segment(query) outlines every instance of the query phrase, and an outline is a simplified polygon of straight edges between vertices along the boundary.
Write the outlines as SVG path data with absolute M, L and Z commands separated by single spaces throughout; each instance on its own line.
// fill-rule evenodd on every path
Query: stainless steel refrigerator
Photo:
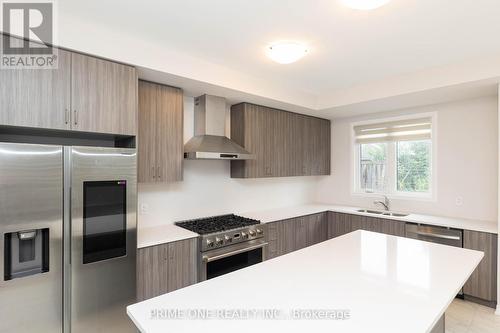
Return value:
M 0 332 L 39 333 L 135 332 L 134 326 L 126 314 L 126 305 L 135 302 L 136 276 L 136 149 L 120 148 L 71 147 L 45 145 L 0 143 L 0 296 Z

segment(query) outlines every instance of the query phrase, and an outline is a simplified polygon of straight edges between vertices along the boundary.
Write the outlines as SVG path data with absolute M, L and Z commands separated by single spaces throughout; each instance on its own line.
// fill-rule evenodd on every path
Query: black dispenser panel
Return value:
M 27 276 L 44 273 L 49 271 L 49 228 L 44 229 L 26 230 L 4 234 L 4 280 L 10 280 Z

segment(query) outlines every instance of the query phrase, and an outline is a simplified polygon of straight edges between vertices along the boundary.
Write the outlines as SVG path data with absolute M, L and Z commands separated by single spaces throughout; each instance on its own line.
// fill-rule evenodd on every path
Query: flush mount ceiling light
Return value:
M 390 2 L 390 0 L 340 0 L 342 4 L 352 9 L 359 10 L 372 10 L 380 7 Z
M 268 47 L 267 52 L 269 57 L 274 61 L 281 64 L 289 64 L 297 61 L 306 55 L 309 49 L 304 45 L 300 43 L 294 42 L 279 42 L 275 43 Z

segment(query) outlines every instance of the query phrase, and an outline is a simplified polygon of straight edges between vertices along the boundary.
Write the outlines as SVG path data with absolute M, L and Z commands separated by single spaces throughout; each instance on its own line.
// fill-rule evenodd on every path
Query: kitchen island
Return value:
M 266 332 L 405 332 L 409 333 L 444 332 L 443 317 L 447 308 L 483 257 L 481 252 L 364 231 L 356 231 L 274 259 L 129 306 L 126 311 L 140 332 L 209 332 L 234 330 L 238 332 L 254 332 L 258 330 Z

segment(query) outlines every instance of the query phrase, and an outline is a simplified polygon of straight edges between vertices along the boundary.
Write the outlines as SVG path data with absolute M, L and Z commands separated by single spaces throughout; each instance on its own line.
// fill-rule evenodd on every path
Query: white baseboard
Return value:
M 497 303 L 497 305 L 495 313 L 496 315 L 500 316 L 500 303 Z

